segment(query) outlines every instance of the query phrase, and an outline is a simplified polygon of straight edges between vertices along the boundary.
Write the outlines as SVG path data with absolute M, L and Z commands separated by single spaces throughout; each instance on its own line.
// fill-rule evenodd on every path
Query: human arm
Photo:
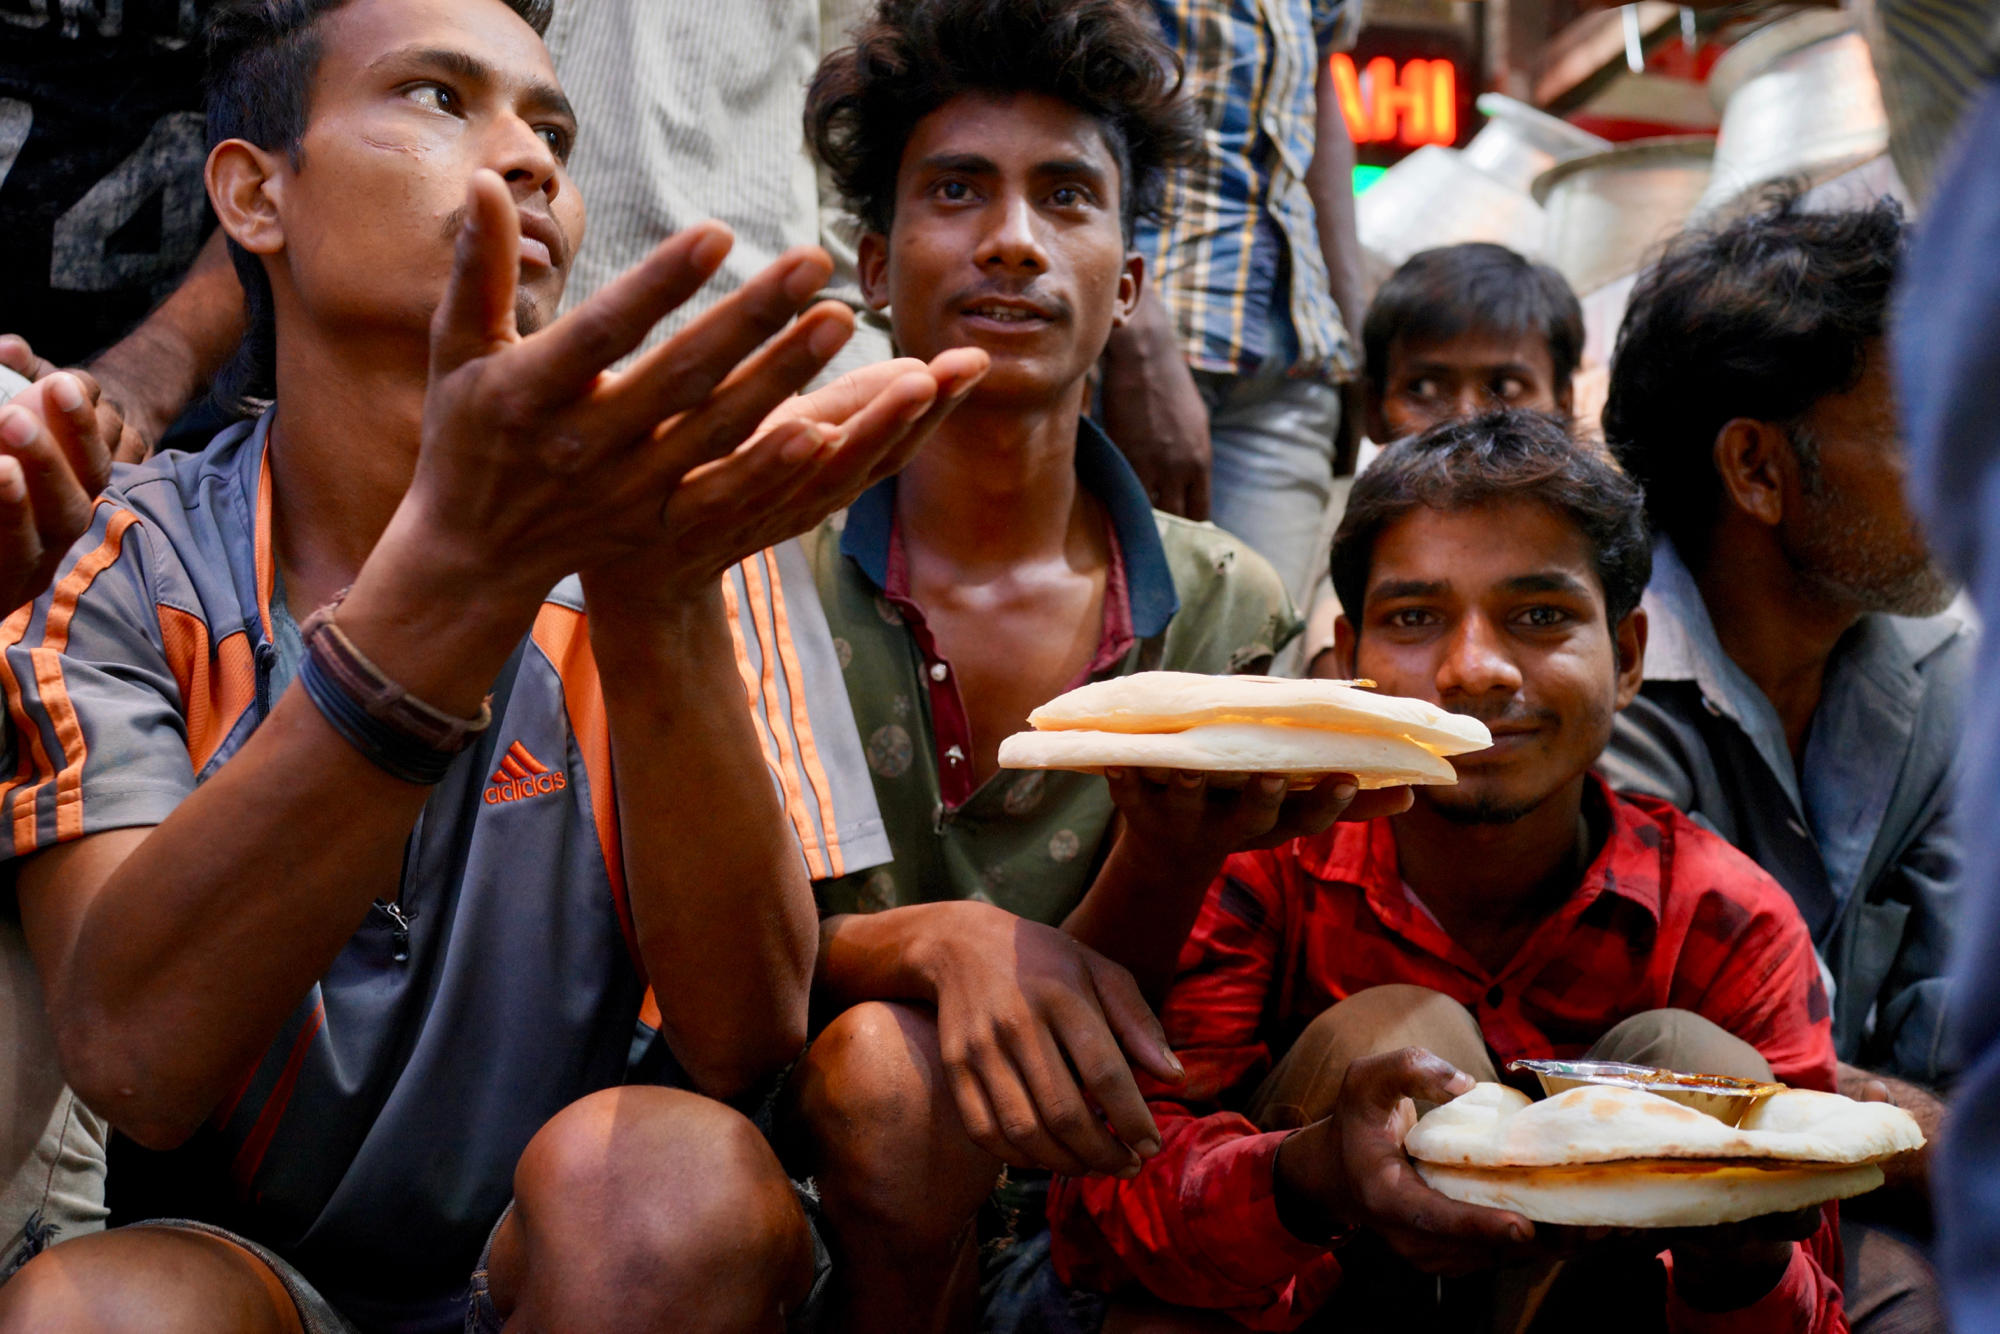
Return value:
M 99 431 L 94 403 L 95 387 L 86 376 L 73 372 L 51 372 L 14 397 L 0 412 L 0 522 L 0 617 L 29 602 L 48 588 L 64 556 L 89 525 L 93 499 L 108 481 L 111 457 Z
M 1251 775 L 1240 788 L 1213 787 L 1205 774 L 1177 771 L 1157 776 L 1135 769 L 1113 769 L 1105 775 L 1120 815 L 1113 847 L 1091 888 L 1063 924 L 1066 932 L 1129 970 L 1149 1003 L 1160 1004 L 1173 980 L 1175 965 L 1208 891 L 1230 854 L 1251 849 L 1276 847 L 1296 837 L 1318 835 L 1340 819 L 1365 820 L 1400 812 L 1410 805 L 1410 790 L 1400 787 L 1359 794 L 1350 775 L 1329 775 L 1311 788 L 1290 794 L 1282 775 Z
M 245 318 L 242 293 L 227 252 L 224 234 L 217 229 L 175 291 L 125 337 L 83 367 L 102 391 L 96 401 L 99 438 L 120 462 L 137 462 L 144 458 L 184 408 L 204 391 L 242 336 Z M 40 357 L 19 335 L 0 336 L 0 362 L 36 381 L 60 368 Z
M 1262 1132 L 1237 1110 L 1269 1071 L 1274 1056 L 1265 1034 L 1292 1016 L 1271 1013 L 1275 996 L 1287 995 L 1302 1013 L 1322 1001 L 1305 980 L 1281 977 L 1286 947 L 1290 871 L 1279 853 L 1251 853 L 1234 858 L 1203 906 L 1162 1017 L 1189 1074 L 1178 1091 L 1149 1086 L 1165 1147 L 1135 1181 L 1057 1181 L 1049 1208 L 1058 1269 L 1070 1282 L 1107 1287 L 1134 1280 L 1167 1301 L 1222 1310 L 1252 1328 L 1290 1328 L 1322 1305 L 1340 1280 L 1334 1238 L 1348 1226 L 1370 1226 L 1407 1241 L 1416 1209 L 1430 1214 L 1429 1246 L 1466 1222 L 1511 1246 L 1514 1215 L 1460 1210 L 1420 1184 L 1401 1151 L 1403 1096 L 1440 1100 L 1470 1084 L 1433 1058 L 1410 1055 L 1356 1064 L 1333 1115 L 1304 1129 Z M 1450 1260 L 1442 1251 L 1417 1252 L 1433 1262 Z
M 363 652 L 411 693 L 448 713 L 470 717 L 555 580 L 571 569 L 590 570 L 662 541 L 661 504 L 691 468 L 735 446 L 734 428 L 789 391 L 795 356 L 748 381 L 723 382 L 743 353 L 714 335 L 717 322 L 769 336 L 808 299 L 827 266 L 813 251 L 789 255 L 722 303 L 696 333 L 667 341 L 621 375 L 604 370 L 713 273 L 729 247 L 726 231 L 708 224 L 668 239 L 642 264 L 546 331 L 522 338 L 514 316 L 519 221 L 505 183 L 482 171 L 472 184 L 457 260 L 433 327 L 431 372 L 415 479 L 340 607 L 339 624 Z M 428 791 L 386 775 L 354 751 L 294 687 L 230 761 L 147 828 L 121 828 L 47 850 L 16 835 L 20 905 L 70 1083 L 120 1129 L 147 1145 L 174 1145 L 193 1131 L 263 1049 L 379 896 L 394 894 L 405 839 Z M 846 313 L 817 308 L 777 338 L 788 349 Z M 121 609 L 131 621 L 161 614 L 143 603 Z M 105 675 L 133 675 L 113 662 Z
M 1211 453 L 1208 411 L 1190 371 L 1174 324 L 1153 283 L 1147 282 L 1130 320 L 1113 330 L 1102 360 L 1101 417 L 1106 432 L 1131 464 L 1158 509 L 1199 520 L 1209 517 Z
M 1315 144 L 1305 183 L 1313 203 L 1320 248 L 1332 296 L 1349 335 L 1358 336 L 1363 316 L 1361 258 L 1357 232 L 1354 186 L 1355 149 L 1338 98 L 1329 62 L 1322 56 L 1318 63 L 1315 85 Z

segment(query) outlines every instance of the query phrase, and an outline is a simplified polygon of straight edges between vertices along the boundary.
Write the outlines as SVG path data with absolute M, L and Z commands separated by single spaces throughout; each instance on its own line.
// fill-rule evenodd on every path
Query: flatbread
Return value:
M 1059 769 L 1101 773 L 1106 767 L 1165 768 L 1224 774 L 1284 774 L 1294 786 L 1309 785 L 1332 773 L 1353 774 L 1362 789 L 1411 784 L 1449 784 L 1458 781 L 1450 763 L 1416 743 L 1400 738 L 1261 724 L 1226 723 L 1168 733 L 1133 733 L 1075 730 L 1023 732 L 1002 740 L 999 765 L 1012 769 Z
M 1479 720 L 1446 711 L 1426 701 L 1374 693 L 1344 682 L 1153 671 L 1093 682 L 1059 696 L 1028 715 L 1030 724 L 1039 731 L 1081 730 L 1141 734 L 1175 733 L 1219 723 L 1265 723 L 1373 735 L 1405 737 L 1440 756 L 1484 749 L 1492 744 L 1491 734 Z
M 1436 1191 L 1460 1202 L 1516 1211 L 1534 1222 L 1563 1225 L 1635 1228 L 1710 1226 L 1792 1211 L 1865 1193 L 1883 1184 L 1883 1169 L 1872 1163 L 1827 1166 L 1693 1160 L 1654 1160 L 1562 1168 L 1482 1169 L 1416 1162 L 1417 1173 Z
M 1479 1083 L 1473 1090 L 1427 1113 L 1406 1136 L 1405 1145 L 1423 1179 L 1442 1194 L 1467 1203 L 1516 1210 L 1533 1221 L 1584 1226 L 1651 1227 L 1707 1226 L 1798 1209 L 1867 1192 L 1882 1184 L 1881 1159 L 1923 1146 L 1923 1134 L 1909 1114 L 1886 1103 L 1859 1103 L 1835 1094 L 1789 1089 L 1763 1100 L 1738 1128 L 1650 1092 L 1622 1087 L 1584 1085 L 1536 1103 L 1503 1084 Z
M 1738 1128 L 1648 1091 L 1614 1086 L 1582 1086 L 1535 1103 L 1505 1085 L 1482 1083 L 1466 1094 L 1429 1112 L 1409 1133 L 1405 1147 L 1412 1156 L 1425 1161 L 1476 1167 L 1566 1166 L 1643 1159 L 1746 1159 L 1825 1164 L 1852 1164 L 1876 1161 L 1922 1146 L 1923 1134 L 1910 1114 L 1887 1103 L 1860 1103 L 1836 1094 L 1790 1089 L 1762 1101 Z

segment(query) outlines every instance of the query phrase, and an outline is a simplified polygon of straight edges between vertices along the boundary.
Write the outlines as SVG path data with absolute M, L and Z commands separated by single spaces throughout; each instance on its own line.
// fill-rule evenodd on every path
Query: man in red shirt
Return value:
M 1641 678 L 1649 559 L 1638 488 L 1549 419 L 1515 411 L 1447 424 L 1390 448 L 1357 484 L 1331 556 L 1343 616 L 1331 667 L 1487 722 L 1494 747 L 1456 760 L 1458 785 L 1421 790 L 1410 811 L 1233 857 L 1206 897 L 1161 1016 L 1187 1076 L 1178 1088 L 1145 1081 L 1164 1147 L 1136 1178 L 1061 1179 L 1050 1202 L 1057 1273 L 1076 1289 L 1144 1290 L 1168 1304 L 1220 1311 L 1255 1329 L 1292 1329 L 1323 1311 L 1344 1329 L 1521 1329 L 1610 1296 L 1622 1324 L 1679 1331 L 1843 1331 L 1834 1208 L 1726 1227 L 1606 1239 L 1456 1205 L 1422 1186 L 1398 1147 L 1415 1114 L 1404 1094 L 1440 1101 L 1524 1057 L 1603 1057 L 1834 1088 L 1829 1008 L 1805 926 L 1786 892 L 1741 854 L 1661 802 L 1617 796 L 1589 772 Z M 1474 1241 L 1471 1214 L 1510 1219 L 1516 1244 Z M 1414 1269 L 1482 1272 L 1447 1286 Z M 1188 888 L 1159 885 L 1164 913 Z

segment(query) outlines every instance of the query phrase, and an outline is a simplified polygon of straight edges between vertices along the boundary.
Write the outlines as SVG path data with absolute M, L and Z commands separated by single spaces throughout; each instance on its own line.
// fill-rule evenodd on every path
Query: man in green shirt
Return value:
M 1284 779 L 1265 775 L 1234 792 L 1209 792 L 1201 776 L 1001 772 L 996 751 L 1036 705 L 1086 681 L 1155 667 L 1213 673 L 1262 670 L 1299 627 L 1280 579 L 1250 548 L 1211 526 L 1156 513 L 1116 447 L 1084 417 L 1091 367 L 1140 299 L 1145 266 L 1130 244 L 1132 222 L 1157 198 L 1160 171 L 1192 142 L 1173 60 L 1150 25 L 1118 0 L 887 0 L 849 48 L 822 64 L 807 105 L 813 144 L 864 226 L 858 265 L 864 296 L 888 315 L 903 352 L 977 345 L 993 359 L 987 378 L 911 466 L 806 540 L 895 853 L 890 865 L 818 885 L 824 922 L 814 995 L 827 1027 L 793 1079 L 791 1115 L 838 1251 L 831 1320 L 850 1329 L 925 1330 L 969 1325 L 978 1273 L 973 1220 L 1002 1168 L 1131 1174 L 1160 1144 L 1127 1062 L 1170 1081 L 1180 1071 L 1142 994 L 1167 978 L 1134 978 L 1102 953 L 1171 960 L 1191 923 L 1148 902 L 1154 866 L 1219 863 L 1232 848 L 1327 826 L 1356 795 L 1340 778 L 1287 800 Z M 1357 816 L 1400 804 L 1401 792 L 1356 804 Z

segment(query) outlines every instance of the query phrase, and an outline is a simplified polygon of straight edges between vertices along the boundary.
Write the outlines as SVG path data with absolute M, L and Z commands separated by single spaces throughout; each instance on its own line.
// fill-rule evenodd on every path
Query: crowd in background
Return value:
M 1363 292 L 1347 139 L 1327 63 L 1360 21 L 1349 0 L 763 0 L 186 0 L 95 8 L 35 1 L 0 33 L 0 362 L 23 382 L 0 412 L 0 809 L 8 825 L 0 1139 L 0 1330 L 874 1329 L 878 1330 L 1555 1329 L 1615 1306 L 1640 1329 L 1899 1333 L 1995 1320 L 1994 975 L 1993 707 L 1977 698 L 1993 388 L 2000 380 L 2000 188 L 1969 124 L 1996 126 L 1995 21 L 1972 4 L 1869 11 L 1914 219 L 1891 200 L 1808 205 L 1792 182 L 1655 250 L 1626 308 L 1600 423 L 1574 418 L 1584 313 L 1560 273 L 1494 244 L 1425 250 Z M 1908 1109 L 1931 1142 L 1847 1204 L 1656 1237 L 1575 1235 L 1434 1195 L 1400 1151 L 1412 1115 L 1527 1057 L 1586 1055 L 1817 1087 Z M 1000 769 L 997 746 L 1042 702 L 1085 681 L 1153 669 L 1365 679 L 1485 721 L 1498 743 L 1433 790 Z

